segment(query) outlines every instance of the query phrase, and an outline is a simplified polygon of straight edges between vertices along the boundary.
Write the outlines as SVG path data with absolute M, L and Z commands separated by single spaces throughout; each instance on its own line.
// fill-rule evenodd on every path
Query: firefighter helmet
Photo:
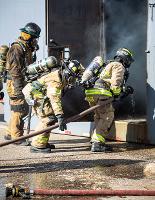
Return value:
M 9 49 L 10 48 L 6 45 L 1 45 L 0 48 L 0 59 L 2 62 L 6 62 L 6 56 Z
M 82 74 L 85 68 L 81 65 L 83 64 L 80 64 L 80 62 L 76 60 L 71 60 L 68 65 L 67 68 L 68 72 L 73 76 L 78 76 Z
M 20 29 L 21 31 L 29 34 L 36 38 L 39 38 L 40 36 L 41 28 L 35 23 L 29 22 L 31 23 L 26 24 L 25 27 Z
M 3 72 L 5 68 L 6 63 L 6 59 L 7 53 L 9 49 L 9 47 L 5 45 L 1 45 L 0 48 L 0 74 L 3 73 Z
M 114 59 L 118 58 L 122 60 L 123 64 L 128 65 L 126 66 L 130 66 L 130 64 L 134 61 L 132 53 L 129 49 L 125 48 L 119 48 L 117 51 L 115 56 Z

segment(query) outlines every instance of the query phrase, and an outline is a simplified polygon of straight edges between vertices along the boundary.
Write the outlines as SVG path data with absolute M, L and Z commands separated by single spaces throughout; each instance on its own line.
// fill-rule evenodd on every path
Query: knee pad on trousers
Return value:
M 11 105 L 11 111 L 18 112 L 22 112 L 28 114 L 28 111 L 29 109 L 27 104 L 21 104 L 19 105 Z

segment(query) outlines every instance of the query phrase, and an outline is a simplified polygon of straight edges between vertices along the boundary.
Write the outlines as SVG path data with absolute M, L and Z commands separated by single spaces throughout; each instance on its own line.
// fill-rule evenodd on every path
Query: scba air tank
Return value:
M 93 60 L 86 69 L 84 73 L 83 74 L 82 78 L 82 82 L 88 81 L 89 80 L 95 76 L 97 75 L 104 63 L 104 62 L 101 56 L 98 56 L 93 59 Z
M 53 68 L 57 66 L 57 59 L 53 56 L 49 56 L 51 57 L 48 57 L 42 60 L 36 62 L 32 64 L 27 67 L 27 73 L 30 75 L 34 75 L 40 73 L 48 72 L 49 71 Z

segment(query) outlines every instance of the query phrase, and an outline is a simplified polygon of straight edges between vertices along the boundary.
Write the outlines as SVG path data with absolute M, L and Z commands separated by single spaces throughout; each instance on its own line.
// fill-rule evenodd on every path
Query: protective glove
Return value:
M 134 93 L 134 89 L 130 86 L 127 86 L 127 87 L 124 92 L 122 92 L 121 96 L 120 94 L 120 99 L 122 99 L 126 97 L 130 94 L 133 94 Z
M 66 122 L 65 124 L 63 115 L 59 114 L 57 115 L 56 116 L 58 121 L 59 127 L 60 130 L 63 131 L 67 129 Z

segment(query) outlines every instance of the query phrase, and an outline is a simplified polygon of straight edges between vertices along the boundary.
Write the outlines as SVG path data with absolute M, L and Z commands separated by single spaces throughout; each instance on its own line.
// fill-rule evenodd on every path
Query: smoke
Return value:
M 98 56 L 102 56 L 103 58 L 103 54 L 100 51 L 100 46 L 102 46 L 101 42 L 100 27 L 101 26 L 98 22 L 97 24 L 89 24 L 89 28 L 88 26 L 85 33 L 85 38 L 86 38 L 85 42 L 86 54 L 85 63 L 85 67 L 87 67 L 94 58 L 94 57 Z
M 81 50 L 82 54 L 80 58 L 84 66 L 87 67 L 90 63 L 94 57 L 99 55 L 107 59 L 113 59 L 114 56 L 118 48 L 122 47 L 126 47 L 132 51 L 135 62 L 131 65 L 130 70 L 130 75 L 127 84 L 132 86 L 135 90 L 134 95 L 136 105 L 135 106 L 135 113 L 143 115 L 146 111 L 146 55 L 145 53 L 147 37 L 147 0 L 133 0 L 135 1 L 127 0 L 104 0 L 102 1 L 95 1 L 93 9 L 89 9 L 92 8 L 88 6 L 90 15 L 89 16 L 89 21 L 88 18 L 85 22 L 85 26 L 84 28 L 85 32 L 83 36 L 83 47 Z M 128 112 L 127 107 L 131 107 L 131 103 L 128 98 L 125 102 L 124 107 L 123 113 Z M 139 84 L 142 89 L 139 89 Z
M 107 59 L 113 59 L 114 55 L 118 48 L 123 47 L 129 48 L 133 52 L 133 56 L 135 61 L 130 68 L 130 76 L 128 82 L 135 90 L 136 108 L 136 113 L 145 114 L 146 90 L 146 56 L 145 51 L 146 47 L 147 21 L 147 1 L 143 0 L 133 0 L 135 1 L 127 0 L 105 0 L 105 5 L 104 9 L 105 17 L 105 35 Z M 139 91 L 139 84 L 143 89 Z

